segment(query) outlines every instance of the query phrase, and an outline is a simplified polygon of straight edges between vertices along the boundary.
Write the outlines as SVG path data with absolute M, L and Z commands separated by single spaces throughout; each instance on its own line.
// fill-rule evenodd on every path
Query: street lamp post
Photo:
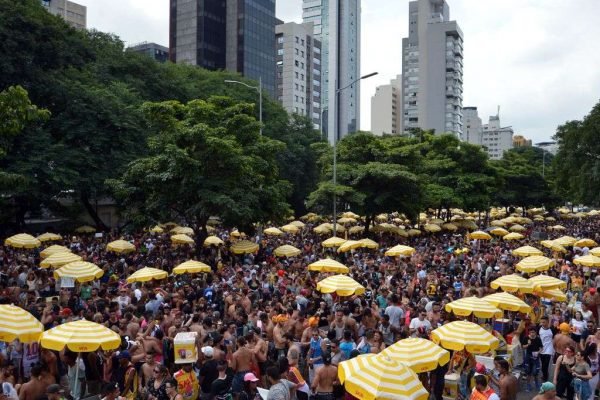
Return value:
M 223 81 L 226 83 L 230 83 L 239 84 L 257 91 L 259 96 L 259 111 L 260 133 L 261 137 L 263 133 L 262 102 L 262 77 L 259 77 L 259 85 L 257 86 L 252 86 L 240 81 L 234 80 L 227 80 Z
M 536 144 L 537 147 L 541 148 L 543 153 L 542 172 L 542 177 L 545 178 L 545 159 L 547 150 L 544 148 L 547 146 L 553 145 L 557 143 L 553 141 L 548 141 L 550 142 L 541 142 Z
M 335 92 L 335 98 L 336 102 L 334 106 L 334 127 L 333 134 L 334 132 L 333 145 L 333 236 L 337 236 L 337 201 L 336 197 L 337 175 L 337 143 L 339 136 L 339 94 L 361 80 L 369 78 L 378 74 L 378 72 L 374 72 L 362 76 L 356 79 L 346 86 L 342 88 L 337 88 Z M 336 86 L 339 84 L 336 80 Z

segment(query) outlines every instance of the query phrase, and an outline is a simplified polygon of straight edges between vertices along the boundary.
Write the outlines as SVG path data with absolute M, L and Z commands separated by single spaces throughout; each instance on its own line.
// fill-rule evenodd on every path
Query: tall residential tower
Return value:
M 391 134 L 399 134 L 400 132 L 402 113 L 402 99 L 401 95 L 402 85 L 402 76 L 398 75 L 396 79 L 392 79 L 390 83 L 386 85 L 381 85 L 376 88 L 376 92 L 371 99 L 371 132 L 376 135 Z

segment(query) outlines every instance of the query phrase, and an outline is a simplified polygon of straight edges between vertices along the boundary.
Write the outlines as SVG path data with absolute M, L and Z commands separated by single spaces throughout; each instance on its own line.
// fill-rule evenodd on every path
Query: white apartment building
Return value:
M 481 137 L 483 128 L 482 121 L 478 114 L 477 107 L 463 107 L 463 119 L 464 123 L 463 134 L 461 140 L 474 144 L 478 145 L 482 145 L 481 141 L 483 137 Z
M 488 124 L 482 125 L 482 121 L 478 114 L 477 107 L 464 107 L 464 114 L 465 128 L 463 133 L 462 140 L 474 144 L 483 146 L 487 152 L 490 159 L 497 160 L 502 158 L 505 151 L 512 149 L 514 145 L 513 137 L 514 133 L 512 127 L 501 127 L 499 115 L 490 116 Z
M 401 125 L 402 113 L 402 100 L 401 96 L 402 86 L 402 75 L 398 75 L 396 78 L 391 80 L 390 84 L 378 86 L 375 93 L 371 99 L 371 132 L 376 135 L 391 134 L 399 134 Z
M 41 0 L 42 4 L 50 13 L 61 17 L 69 24 L 75 28 L 82 29 L 86 29 L 87 23 L 87 7 L 68 0 Z

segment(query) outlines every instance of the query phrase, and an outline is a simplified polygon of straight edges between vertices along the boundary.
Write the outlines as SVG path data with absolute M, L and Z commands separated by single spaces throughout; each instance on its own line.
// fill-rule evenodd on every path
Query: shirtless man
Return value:
M 140 387 L 145 388 L 149 380 L 154 377 L 154 369 L 157 364 L 154 357 L 154 353 L 155 352 L 151 351 L 146 353 L 145 361 L 141 367 L 141 374 L 140 379 L 141 377 Z
M 560 399 L 556 394 L 556 389 L 554 384 L 550 382 L 544 382 L 541 387 L 538 395 L 537 395 L 531 400 L 560 400 Z
M 338 380 L 337 376 L 338 368 L 335 366 L 331 365 L 331 357 L 329 353 L 323 353 L 323 360 L 324 366 L 316 371 L 311 387 L 312 392 L 316 394 L 316 400 L 329 400 L 333 399 L 333 386 Z
M 46 393 L 47 385 L 41 378 L 42 368 L 40 364 L 34 364 L 31 368 L 31 379 L 27 382 L 22 385 L 19 390 L 19 400 L 36 400 Z
M 196 313 L 192 317 L 192 321 L 190 326 L 189 327 L 191 332 L 197 332 L 199 338 L 203 338 L 205 335 L 204 329 L 201 323 L 200 322 L 200 315 Z
M 255 357 L 262 377 L 264 377 L 266 372 L 266 363 L 268 355 L 268 341 L 264 339 L 266 339 L 266 334 L 260 334 L 254 333 L 255 341 L 256 341 L 253 348 L 253 352 Z
M 510 373 L 509 368 L 509 362 L 503 359 L 498 361 L 497 363 L 500 376 L 499 384 L 500 388 L 500 400 L 516 400 L 518 391 L 518 381 L 516 377 Z
M 235 395 L 243 391 L 244 385 L 244 377 L 246 373 L 250 372 L 251 366 L 255 358 L 253 352 L 247 346 L 247 340 L 243 337 L 237 338 L 237 345 L 238 349 L 233 353 L 230 365 L 231 369 L 234 371 L 234 375 L 232 383 L 232 390 Z
M 553 341 L 553 346 L 555 350 L 553 361 L 555 363 L 558 357 L 564 354 L 564 349 L 568 346 L 572 346 L 573 348 L 577 348 L 577 345 L 570 336 L 570 328 L 569 324 L 565 323 L 561 323 L 559 326 L 560 333 L 555 335 Z
M 275 326 L 273 330 L 273 338 L 274 344 L 277 354 L 278 359 L 285 356 L 287 352 L 288 341 L 286 337 L 285 338 L 285 333 L 283 327 L 283 318 L 286 318 L 281 315 L 274 317 L 276 318 L 276 322 Z
M 134 319 L 133 315 L 131 312 L 127 312 L 124 314 L 124 318 L 127 322 L 127 326 L 126 329 L 127 335 L 131 338 L 135 338 L 140 330 L 140 326 L 138 321 Z

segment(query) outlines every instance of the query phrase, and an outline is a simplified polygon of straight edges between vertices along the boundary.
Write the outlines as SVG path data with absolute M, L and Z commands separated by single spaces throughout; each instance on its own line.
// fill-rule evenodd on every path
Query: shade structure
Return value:
M 340 296 L 350 296 L 355 294 L 359 295 L 365 293 L 365 288 L 353 279 L 345 275 L 335 275 L 324 279 L 317 283 L 317 290 L 323 293 L 336 293 Z
M 41 241 L 29 234 L 22 233 L 20 234 L 14 235 L 4 240 L 5 245 L 15 248 L 22 248 L 29 249 L 36 248 L 41 246 Z
M 459 316 L 468 316 L 473 315 L 479 318 L 491 318 L 495 317 L 498 318 L 502 316 L 502 311 L 484 300 L 473 296 L 474 297 L 465 297 L 446 304 L 445 310 Z
M 204 241 L 203 245 L 205 246 L 203 247 L 216 246 L 223 245 L 224 243 L 221 239 L 216 236 L 212 235 L 213 236 L 208 236 Z
M 182 245 L 191 245 L 195 244 L 194 239 L 193 239 L 185 234 L 176 234 L 170 237 L 173 244 Z
M 398 256 L 409 256 L 415 253 L 416 250 L 412 247 L 403 245 L 397 245 L 385 251 L 385 256 L 391 256 L 389 257 Z
M 50 267 L 57 268 L 72 262 L 83 260 L 81 256 L 74 254 L 70 252 L 59 252 L 51 255 L 41 261 L 40 266 L 43 268 L 48 268 Z
M 40 254 L 41 257 L 44 258 L 56 253 L 67 252 L 71 252 L 69 251 L 71 250 L 64 246 L 58 245 L 51 245 L 43 250 Z
M 351 234 L 355 234 L 363 232 L 365 229 L 365 227 L 363 226 L 354 226 L 350 228 L 349 228 L 348 232 Z
M 280 236 L 285 235 L 283 234 L 285 233 L 278 228 L 274 227 L 270 227 L 265 229 L 264 228 L 263 232 L 265 235 L 276 236 Z
M 550 227 L 551 230 L 560 231 L 566 230 L 566 228 L 564 226 L 560 225 L 555 225 Z M 554 221 L 554 219 L 550 220 L 548 217 L 547 221 Z
M 380 222 L 387 221 L 388 219 L 388 215 L 384 213 L 380 214 L 378 214 L 375 218 L 376 221 Z
M 337 220 L 337 222 L 343 224 L 355 223 L 358 221 L 354 218 L 348 217 L 342 217 Z
M 31 314 L 22 308 L 12 305 L 0 305 L 0 315 L 3 315 L 0 319 L 0 341 L 5 342 L 11 342 L 16 339 L 20 340 L 21 342 L 28 343 L 37 342 L 44 329 L 43 325 Z
M 91 352 L 99 349 L 106 350 L 113 350 L 118 348 L 121 344 L 121 338 L 117 333 L 102 325 L 85 320 L 79 320 L 59 325 L 56 327 L 42 333 L 40 340 L 41 347 L 53 350 L 60 351 L 66 347 L 73 352 Z
M 531 256 L 523 258 L 519 263 L 516 264 L 516 269 L 523 272 L 527 273 L 531 273 L 545 271 L 554 265 L 554 261 L 551 259 L 544 256 Z
M 531 246 L 523 246 L 516 249 L 512 250 L 512 254 L 518 256 L 524 257 L 531 256 L 542 256 L 543 252 L 540 250 Z
M 302 228 L 306 225 L 303 222 L 298 220 L 291 221 L 289 225 L 291 225 L 295 226 L 299 228 Z
M 486 353 L 499 347 L 499 340 L 479 325 L 466 321 L 456 321 L 444 325 L 436 329 L 431 332 L 431 340 L 446 349 L 458 351 L 465 349 L 469 352 L 475 354 Z
M 145 267 L 138 270 L 131 275 L 126 279 L 128 283 L 140 282 L 144 282 L 152 280 L 158 280 L 167 278 L 168 274 L 166 271 L 160 269 L 149 267 Z
M 346 211 L 348 212 L 344 212 L 341 216 L 344 218 L 352 218 L 357 219 L 361 217 L 357 214 L 350 211 Z
M 426 231 L 432 233 L 440 232 L 442 229 L 439 225 L 433 224 L 427 224 L 422 228 Z
M 54 271 L 54 277 L 58 279 L 59 278 L 69 277 L 74 279 L 79 282 L 87 282 L 92 281 L 98 279 L 104 275 L 104 271 L 96 265 L 92 263 L 83 261 L 77 261 L 70 263 L 63 266 Z
M 62 236 L 58 234 L 46 232 L 38 236 L 37 237 L 38 240 L 42 242 L 51 241 L 55 241 L 62 240 Z
M 508 234 L 504 236 L 503 235 L 503 240 L 520 240 L 524 238 L 524 235 L 521 234 L 516 232 L 512 232 Z
M 418 229 L 414 229 L 413 227 L 413 229 L 409 229 L 407 232 L 408 236 L 413 237 L 413 236 L 417 236 L 421 235 L 422 232 Z
M 562 236 L 562 237 L 555 239 L 554 242 L 559 244 L 563 246 L 572 246 L 576 243 L 577 239 L 573 237 L 569 236 Z
M 164 231 L 164 229 L 158 225 L 157 225 L 150 229 L 150 232 L 155 233 L 163 233 Z
M 589 252 L 589 254 L 591 254 L 595 256 L 600 257 L 600 247 L 596 247 L 592 249 Z
M 566 248 L 562 245 L 552 240 L 544 240 L 540 242 L 541 245 L 555 252 L 560 252 L 565 253 L 567 252 Z
M 502 227 L 506 226 L 506 223 L 504 221 L 500 220 L 494 220 L 490 222 L 490 224 L 491 226 Z
M 361 248 L 363 244 L 359 241 L 355 240 L 347 240 L 342 244 L 338 247 L 337 252 L 339 253 L 343 252 L 347 252 L 354 249 Z
M 477 230 L 478 226 L 471 220 L 463 220 L 460 225 L 464 228 L 468 230 L 473 230 L 471 231 Z
M 386 348 L 381 354 L 387 356 L 394 361 L 404 364 L 411 368 L 414 372 L 419 373 L 431 371 L 448 363 L 450 359 L 450 355 L 448 351 L 440 347 L 431 341 L 426 339 L 418 338 L 410 338 L 401 340 Z
M 580 265 L 590 267 L 600 267 L 600 257 L 595 256 L 590 254 L 587 254 L 589 255 L 579 257 L 574 259 L 573 258 L 573 263 L 577 265 Z
M 281 230 L 287 233 L 289 233 L 294 234 L 299 232 L 300 230 L 301 229 L 296 226 L 291 224 L 288 224 L 281 227 Z
M 78 233 L 92 233 L 96 232 L 96 228 L 88 225 L 84 225 L 75 229 L 75 232 Z
M 564 301 L 568 300 L 566 294 L 559 289 L 549 289 L 547 290 L 543 290 L 537 291 L 534 293 L 540 297 L 548 299 L 555 301 Z
M 546 275 L 538 275 L 528 279 L 534 286 L 534 291 L 546 291 L 550 289 L 566 288 L 567 284 L 563 281 L 557 278 Z
M 314 232 L 321 235 L 329 234 L 331 231 L 331 229 L 327 226 L 324 225 L 320 225 L 314 228 L 313 229 Z
M 259 248 L 259 244 L 246 240 L 242 240 L 233 244 L 230 248 L 231 251 L 235 254 L 247 254 L 256 252 Z
M 282 245 L 275 249 L 274 252 L 275 256 L 280 257 L 294 257 L 299 255 L 303 252 L 301 250 L 293 246 L 289 245 Z
M 187 227 L 177 226 L 170 231 L 170 233 L 175 234 L 184 234 L 190 236 L 194 235 L 194 231 L 191 227 Z
M 323 259 L 315 262 L 309 265 L 308 268 L 310 271 L 329 272 L 341 274 L 347 273 L 349 272 L 349 268 L 341 263 L 335 260 L 331 259 Z
M 119 239 L 121 240 L 116 240 L 109 243 L 108 243 L 106 247 L 107 251 L 115 252 L 116 253 L 121 254 L 134 252 L 136 249 L 135 245 L 125 240 Z
M 484 300 L 502 310 L 507 311 L 515 312 L 528 313 L 531 311 L 531 307 L 521 299 L 511 294 L 504 292 L 499 292 L 483 297 L 483 301 Z
M 377 249 L 379 248 L 379 244 L 371 239 L 365 238 L 364 239 L 360 239 L 359 241 L 361 244 L 360 248 L 361 247 L 364 248 L 373 249 Z
M 193 260 L 189 260 L 180 264 L 173 269 L 173 273 L 178 274 L 191 273 L 189 274 L 198 273 L 209 273 L 213 271 L 210 266 L 204 263 L 197 261 Z
M 597 246 L 597 244 L 594 240 L 585 238 L 584 239 L 580 239 L 576 241 L 573 245 L 575 247 L 581 247 L 579 248 L 587 247 L 589 248 Z
M 338 376 L 346 391 L 353 396 L 361 400 L 390 399 L 421 400 L 426 400 L 429 395 L 413 370 L 406 365 L 395 361 L 384 355 L 365 354 L 340 363 L 338 369 Z
M 523 226 L 518 224 L 516 224 L 512 226 L 508 229 L 512 232 L 523 232 L 527 230 L 528 229 Z
M 320 244 L 324 247 L 338 247 L 347 241 L 345 239 L 338 237 L 332 237 L 328 239 L 327 239 Z
M 452 223 L 445 223 L 441 225 L 442 229 L 453 232 L 458 230 L 458 226 Z
M 489 233 L 495 236 L 503 237 L 509 234 L 509 232 L 505 229 L 500 227 L 496 227 L 496 228 L 490 230 Z
M 493 238 L 488 233 L 481 231 L 474 231 L 469 234 L 472 239 L 485 240 L 490 240 Z
M 444 223 L 445 221 L 439 218 L 434 218 L 428 221 L 430 222 L 428 223 L 440 225 Z
M 532 293 L 534 289 L 533 284 L 527 279 L 515 274 L 502 276 L 491 282 L 489 286 L 493 289 L 496 289 L 500 288 L 507 292 L 511 292 Z

